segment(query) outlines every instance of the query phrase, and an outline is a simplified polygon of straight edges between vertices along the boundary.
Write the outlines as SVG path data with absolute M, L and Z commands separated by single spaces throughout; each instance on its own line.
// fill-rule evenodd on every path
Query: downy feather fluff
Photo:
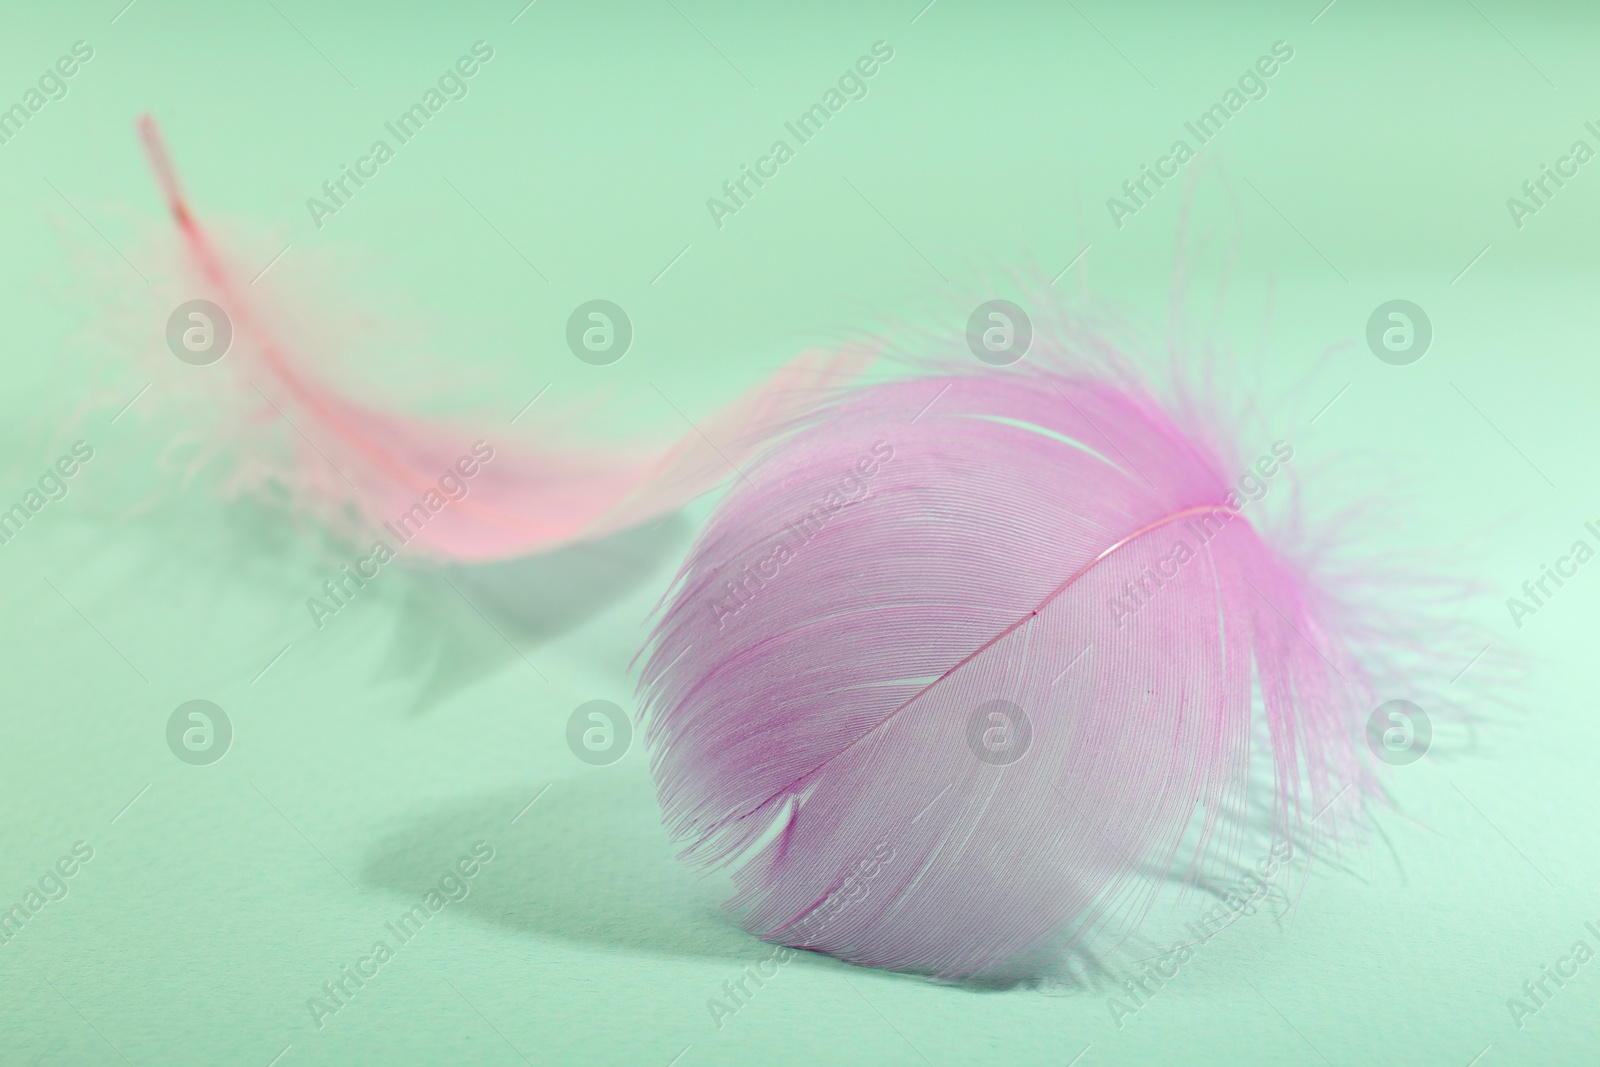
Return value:
M 731 489 L 684 562 L 647 645 L 640 684 L 650 762 L 667 826 L 692 863 L 733 872 L 732 908 L 758 937 L 861 964 L 945 978 L 1003 982 L 1038 976 L 1065 949 L 1134 930 L 1153 895 L 1148 871 L 1200 874 L 1240 852 L 1239 828 L 1220 814 L 1247 806 L 1253 709 L 1270 735 L 1274 828 L 1289 835 L 1351 786 L 1358 799 L 1376 790 L 1356 742 L 1370 687 L 1330 600 L 1304 569 L 1263 537 L 1238 493 L 1228 437 L 1192 414 L 1200 405 L 1158 401 L 1119 360 L 1093 362 L 1056 349 L 1003 369 L 939 362 L 916 377 L 856 388 L 795 422 Z

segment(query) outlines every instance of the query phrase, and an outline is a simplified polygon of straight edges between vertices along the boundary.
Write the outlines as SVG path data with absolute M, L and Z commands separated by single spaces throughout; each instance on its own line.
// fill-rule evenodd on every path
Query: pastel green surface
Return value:
M 1585 5 L 1503 3 L 1143 5 L 799 4 L 781 8 L 704 2 L 322 5 L 296 0 L 228 5 L 114 0 L 14 10 L 0 39 L 0 107 L 19 100 L 80 39 L 94 54 L 0 149 L 0 305 L 5 315 L 0 502 L 9 507 L 80 436 L 96 455 L 1 552 L 0 906 L 11 907 L 81 840 L 94 854 L 0 949 L 0 1062 L 81 1064 L 546 1063 L 712 1064 L 1593 1063 L 1600 1043 L 1600 963 L 1588 962 L 1518 1027 L 1506 1003 L 1599 926 L 1594 642 L 1600 565 L 1588 566 L 1518 628 L 1503 603 L 1600 520 L 1593 312 L 1600 162 L 1588 161 L 1519 220 L 1506 201 L 1600 128 L 1599 19 Z M 261 265 L 290 281 L 342 245 L 368 257 L 325 296 L 372 292 L 434 327 L 430 361 L 359 366 L 368 381 L 455 384 L 506 420 L 549 382 L 548 409 L 605 393 L 632 413 L 615 433 L 700 418 L 805 345 L 907 313 L 975 276 L 1026 264 L 1122 309 L 1160 346 L 1185 192 L 1169 184 L 1118 228 L 1106 205 L 1279 40 L 1294 53 L 1193 161 L 1192 242 L 1211 242 L 1188 290 L 1194 334 L 1240 350 L 1267 435 L 1291 441 L 1309 493 L 1335 506 L 1383 493 L 1385 535 L 1480 582 L 1491 649 L 1457 648 L 1464 687 L 1517 646 L 1534 666 L 1507 713 L 1390 776 L 1402 813 L 1381 818 L 1382 835 L 1306 880 L 1292 924 L 1242 918 L 1119 1028 L 1104 990 L 976 993 L 806 958 L 789 964 L 719 1026 L 707 1003 L 771 951 L 718 916 L 713 889 L 678 866 L 662 833 L 640 743 L 610 767 L 579 763 L 564 740 L 568 715 L 591 698 L 633 707 L 630 665 L 652 608 L 710 502 L 657 530 L 525 568 L 535 605 L 498 632 L 438 576 L 389 570 L 319 632 L 304 605 L 333 567 L 327 550 L 258 508 L 225 507 L 156 468 L 153 445 L 184 430 L 102 410 L 68 433 L 90 380 L 138 395 L 140 374 L 76 339 L 100 301 L 142 291 L 137 216 L 161 214 L 132 133 L 136 114 L 159 115 L 199 209 L 255 224 Z M 319 229 L 305 203 L 480 39 L 495 53 L 428 126 Z M 719 229 L 705 203 L 880 40 L 894 49 L 868 86 Z M 625 306 L 638 333 L 626 360 L 604 369 L 578 363 L 561 339 L 571 308 L 599 295 Z M 196 698 L 224 707 L 235 733 L 221 761 L 195 767 L 173 758 L 164 733 L 173 708 Z M 1435 335 L 1421 362 L 1391 367 L 1366 348 L 1368 314 L 1395 297 L 1424 307 Z M 387 929 L 480 840 L 495 856 L 404 945 Z M 393 953 L 336 1014 L 317 1020 L 307 1002 L 384 939 Z M 141 344 L 159 347 L 167 308 L 154 308 Z M 144 497 L 161 505 L 128 520 L 113 505 Z M 1313 478 L 1342 461 L 1360 477 Z M 503 574 L 470 588 L 506 594 Z

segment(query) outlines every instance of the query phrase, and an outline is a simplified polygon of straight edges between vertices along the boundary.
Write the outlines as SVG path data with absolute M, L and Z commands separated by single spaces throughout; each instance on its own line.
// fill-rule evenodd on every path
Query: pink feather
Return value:
M 1239 855 L 1239 829 L 1222 816 L 1247 802 L 1254 706 L 1270 734 L 1275 829 L 1288 834 L 1353 784 L 1358 798 L 1376 789 L 1356 742 L 1371 690 L 1327 596 L 1259 532 L 1237 496 L 1221 436 L 1167 410 L 1128 374 L 1092 372 L 1044 355 L 1002 371 L 938 365 L 930 375 L 860 388 L 807 418 L 744 473 L 691 549 L 647 646 L 640 685 L 652 766 L 666 825 L 697 865 L 732 868 L 737 893 L 729 904 L 757 936 L 855 963 L 950 978 L 1009 980 L 1036 975 L 1065 948 L 1136 926 L 1154 893 L 1149 877 L 1187 862 L 1193 874 Z M 1180 540 L 1194 551 L 1176 564 Z
M 150 161 L 184 241 L 197 293 L 221 306 L 233 322 L 234 343 L 215 371 L 228 395 L 214 400 L 219 407 L 246 405 L 253 421 L 275 427 L 294 455 L 286 469 L 275 468 L 257 441 L 249 459 L 254 475 L 238 479 L 259 490 L 267 482 L 346 537 L 373 536 L 424 502 L 484 431 L 477 427 L 409 416 L 352 398 L 330 384 L 319 371 L 331 353 L 287 325 L 288 317 L 246 284 L 188 206 L 156 124 L 147 115 L 139 125 Z M 669 513 L 721 483 L 778 426 L 815 402 L 817 393 L 853 378 L 875 355 L 865 346 L 808 351 L 666 448 L 627 449 L 596 442 L 550 439 L 533 448 L 491 440 L 494 457 L 472 476 L 469 495 L 437 510 L 411 541 L 423 558 L 474 561 L 514 558 L 600 538 Z

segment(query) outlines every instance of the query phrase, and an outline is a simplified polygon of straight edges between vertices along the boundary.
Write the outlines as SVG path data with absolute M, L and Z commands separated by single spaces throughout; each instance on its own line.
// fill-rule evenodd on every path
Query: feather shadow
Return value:
M 495 848 L 495 859 L 478 875 L 466 900 L 451 905 L 479 921 L 517 934 L 636 954 L 746 962 L 771 950 L 723 916 L 709 887 L 675 860 L 670 844 L 658 829 L 655 798 L 645 777 L 596 773 L 553 783 L 531 808 L 522 812 L 537 791 L 489 793 L 450 807 L 423 812 L 379 842 L 357 876 L 363 884 L 394 893 L 406 903 L 420 897 L 474 841 L 484 838 Z
M 743 931 L 718 902 L 728 887 L 686 869 L 659 828 L 656 801 L 647 778 L 596 774 L 553 783 L 543 796 L 537 791 L 492 793 L 417 815 L 377 842 L 357 875 L 359 884 L 393 894 L 398 907 L 408 906 L 421 898 L 475 841 L 487 840 L 496 854 L 475 879 L 466 898 L 448 907 L 513 935 L 565 942 L 608 951 L 684 959 L 723 960 L 736 969 L 772 954 L 772 946 Z M 1051 995 L 1100 991 L 1110 985 L 1110 973 L 1093 959 L 1075 954 L 1074 968 L 1048 984 L 1021 981 L 935 980 L 909 973 L 885 972 L 876 977 L 976 993 L 1001 992 L 1024 985 Z M 823 954 L 800 950 L 791 962 L 848 974 L 852 968 Z
M 649 527 L 636 527 L 596 541 L 570 546 L 550 553 L 494 563 L 459 565 L 409 573 L 396 613 L 396 624 L 381 676 L 408 680 L 411 688 L 408 716 L 418 717 L 491 674 L 517 664 L 526 653 L 556 639 L 628 597 L 682 553 L 692 531 L 689 521 L 680 514 Z

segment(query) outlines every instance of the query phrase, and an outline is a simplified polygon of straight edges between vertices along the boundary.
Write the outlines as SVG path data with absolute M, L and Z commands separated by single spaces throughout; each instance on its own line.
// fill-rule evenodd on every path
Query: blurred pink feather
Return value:
M 1359 797 L 1376 790 L 1356 741 L 1370 688 L 1328 601 L 1242 514 L 1213 432 L 1185 427 L 1127 375 L 1090 373 L 1041 361 L 1000 371 L 971 372 L 939 366 L 932 375 L 859 388 L 811 419 L 746 470 L 691 550 L 651 637 L 640 683 L 652 769 L 668 828 L 696 864 L 732 867 L 737 894 L 729 903 L 757 936 L 862 964 L 946 977 L 995 980 L 1031 976 L 1066 947 L 1137 926 L 1154 890 L 1139 872 L 1234 859 L 1239 841 L 1220 813 L 1243 808 L 1250 775 L 1253 706 L 1270 732 L 1276 830 L 1289 834 L 1353 784 Z
M 424 501 L 443 498 L 438 482 L 467 452 L 482 431 L 374 407 L 341 393 L 318 373 L 316 364 L 284 339 L 289 334 L 260 303 L 192 213 L 154 120 L 147 116 L 140 121 L 140 134 L 204 295 L 226 310 L 233 325 L 231 389 L 259 394 L 261 418 L 286 422 L 296 459 L 286 487 L 298 504 L 344 534 L 371 534 L 421 507 L 429 513 L 410 542 L 425 557 L 472 561 L 513 558 L 600 538 L 671 512 L 721 483 L 776 429 L 810 408 L 829 390 L 855 377 L 875 355 L 865 346 L 806 352 L 661 452 L 569 440 L 536 448 L 487 443 L 494 457 L 475 472 L 467 496 L 429 510 Z

